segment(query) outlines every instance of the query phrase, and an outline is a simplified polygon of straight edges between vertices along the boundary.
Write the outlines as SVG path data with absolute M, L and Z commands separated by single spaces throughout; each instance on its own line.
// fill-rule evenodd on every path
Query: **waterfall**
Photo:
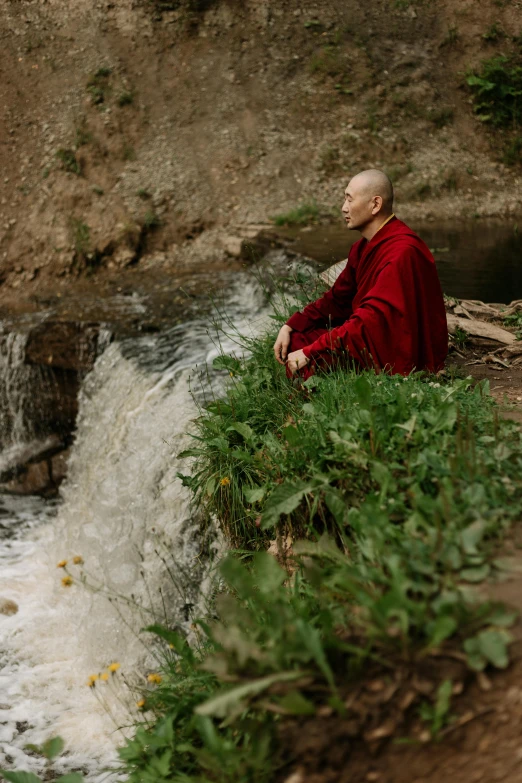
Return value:
M 7 618 L 0 615 L 4 649 L 0 685 L 0 766 L 41 771 L 39 760 L 26 754 L 23 746 L 60 733 L 70 753 L 64 760 L 64 769 L 83 769 L 89 781 L 108 780 L 101 768 L 111 764 L 122 736 L 114 725 L 132 722 L 114 696 L 105 696 L 111 707 L 112 718 L 85 684 L 88 675 L 100 671 L 114 661 L 121 663 L 121 673 L 132 683 L 143 683 L 151 655 L 143 649 L 139 628 L 162 618 L 165 604 L 170 619 L 188 628 L 192 616 L 201 614 L 211 580 L 212 561 L 221 544 L 215 530 L 202 531 L 190 505 L 188 492 L 176 475 L 184 467 L 176 456 L 188 443 L 187 427 L 197 411 L 189 390 L 188 378 L 196 365 L 208 364 L 217 352 L 204 322 L 194 321 L 160 334 L 110 344 L 99 358 L 81 386 L 76 436 L 60 504 L 46 513 L 54 516 L 41 523 L 18 540 L 15 550 L 6 544 L 1 551 L 0 595 L 17 602 L 20 612 Z M 227 294 L 226 312 L 241 331 L 257 331 L 265 319 L 263 294 L 258 286 L 242 276 Z M 91 583 L 103 585 L 103 592 L 92 592 L 79 585 L 61 587 L 62 570 L 56 567 L 58 561 L 81 555 Z M 106 590 L 128 597 L 147 610 L 107 601 Z M 10 511 L 14 526 L 21 524 L 20 515 L 14 507 Z
M 46 437 L 39 424 L 41 410 L 49 396 L 53 383 L 53 376 L 51 371 L 44 367 L 25 364 L 25 352 L 28 334 L 23 332 L 9 331 L 0 324 L 0 474 L 18 463 L 22 455 L 45 449 Z

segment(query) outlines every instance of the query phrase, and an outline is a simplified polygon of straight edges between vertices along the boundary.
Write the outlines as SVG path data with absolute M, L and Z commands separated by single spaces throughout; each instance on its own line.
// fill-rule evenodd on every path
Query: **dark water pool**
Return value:
M 435 257 L 443 290 L 446 294 L 460 298 L 475 299 L 490 302 L 508 303 L 515 299 L 522 299 L 522 224 L 519 230 L 516 224 L 487 223 L 477 220 L 461 224 L 417 224 L 411 220 L 410 225 L 427 243 Z M 292 249 L 315 259 L 326 266 L 346 257 L 352 243 L 360 237 L 359 233 L 349 231 L 341 224 L 301 229 L 280 229 L 281 235 L 292 241 Z

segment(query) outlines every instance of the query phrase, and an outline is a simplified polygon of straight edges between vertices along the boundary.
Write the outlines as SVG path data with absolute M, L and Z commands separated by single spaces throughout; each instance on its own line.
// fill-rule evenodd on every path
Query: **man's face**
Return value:
M 342 208 L 342 212 L 348 228 L 353 230 L 362 228 L 374 218 L 373 211 L 375 206 L 375 202 L 373 198 L 369 198 L 367 191 L 358 184 L 354 179 L 348 185 L 345 192 L 345 198 Z

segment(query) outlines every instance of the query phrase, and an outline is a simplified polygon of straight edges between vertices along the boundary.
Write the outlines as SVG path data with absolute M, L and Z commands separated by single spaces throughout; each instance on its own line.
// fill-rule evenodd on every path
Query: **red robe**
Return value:
M 335 357 L 348 354 L 360 367 L 373 367 L 377 370 L 406 375 L 415 370 L 439 371 L 442 367 L 448 351 L 448 333 L 444 301 L 434 259 L 425 243 L 401 221 L 393 217 L 369 242 L 363 238 L 352 246 L 346 266 L 330 290 L 322 297 L 291 317 L 287 322 L 292 329 L 290 351 L 302 348 L 310 363 L 304 374 L 306 378 L 313 372 L 314 364 L 331 364 Z

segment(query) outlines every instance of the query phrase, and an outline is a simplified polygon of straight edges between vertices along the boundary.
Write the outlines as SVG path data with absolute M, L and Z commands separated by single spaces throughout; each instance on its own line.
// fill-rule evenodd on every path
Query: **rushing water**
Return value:
M 111 343 L 97 360 L 82 386 L 76 439 L 70 456 L 68 477 L 62 488 L 60 504 L 49 505 L 39 499 L 7 498 L 0 508 L 0 524 L 18 536 L 5 538 L 0 549 L 1 562 L 0 595 L 19 604 L 18 614 L 1 616 L 3 663 L 0 679 L 0 766 L 41 770 L 40 760 L 27 754 L 23 747 L 60 733 L 69 751 L 64 769 L 83 769 L 91 782 L 107 778 L 103 768 L 111 764 L 123 733 L 116 728 L 127 723 L 135 697 L 131 686 L 143 684 L 146 671 L 155 666 L 154 651 L 144 649 L 139 629 L 155 620 L 164 620 L 165 606 L 169 621 L 189 627 L 190 617 L 202 610 L 212 571 L 212 556 L 220 546 L 215 532 L 203 535 L 189 503 L 188 493 L 175 474 L 183 467 L 176 455 L 186 445 L 188 424 L 197 412 L 187 382 L 195 366 L 209 363 L 217 351 L 205 322 L 196 320 L 158 334 Z M 226 313 L 243 333 L 258 328 L 263 320 L 264 297 L 259 286 L 244 276 L 226 293 Z M 90 584 L 104 588 L 99 593 L 80 586 L 62 587 L 58 560 L 82 556 Z M 121 672 L 92 691 L 86 686 L 86 677 L 115 661 L 121 662 Z M 135 605 L 107 599 L 107 592 L 131 598 Z M 20 406 L 27 391 L 18 383 Z M 15 410 L 18 402 L 13 397 L 9 405 Z

